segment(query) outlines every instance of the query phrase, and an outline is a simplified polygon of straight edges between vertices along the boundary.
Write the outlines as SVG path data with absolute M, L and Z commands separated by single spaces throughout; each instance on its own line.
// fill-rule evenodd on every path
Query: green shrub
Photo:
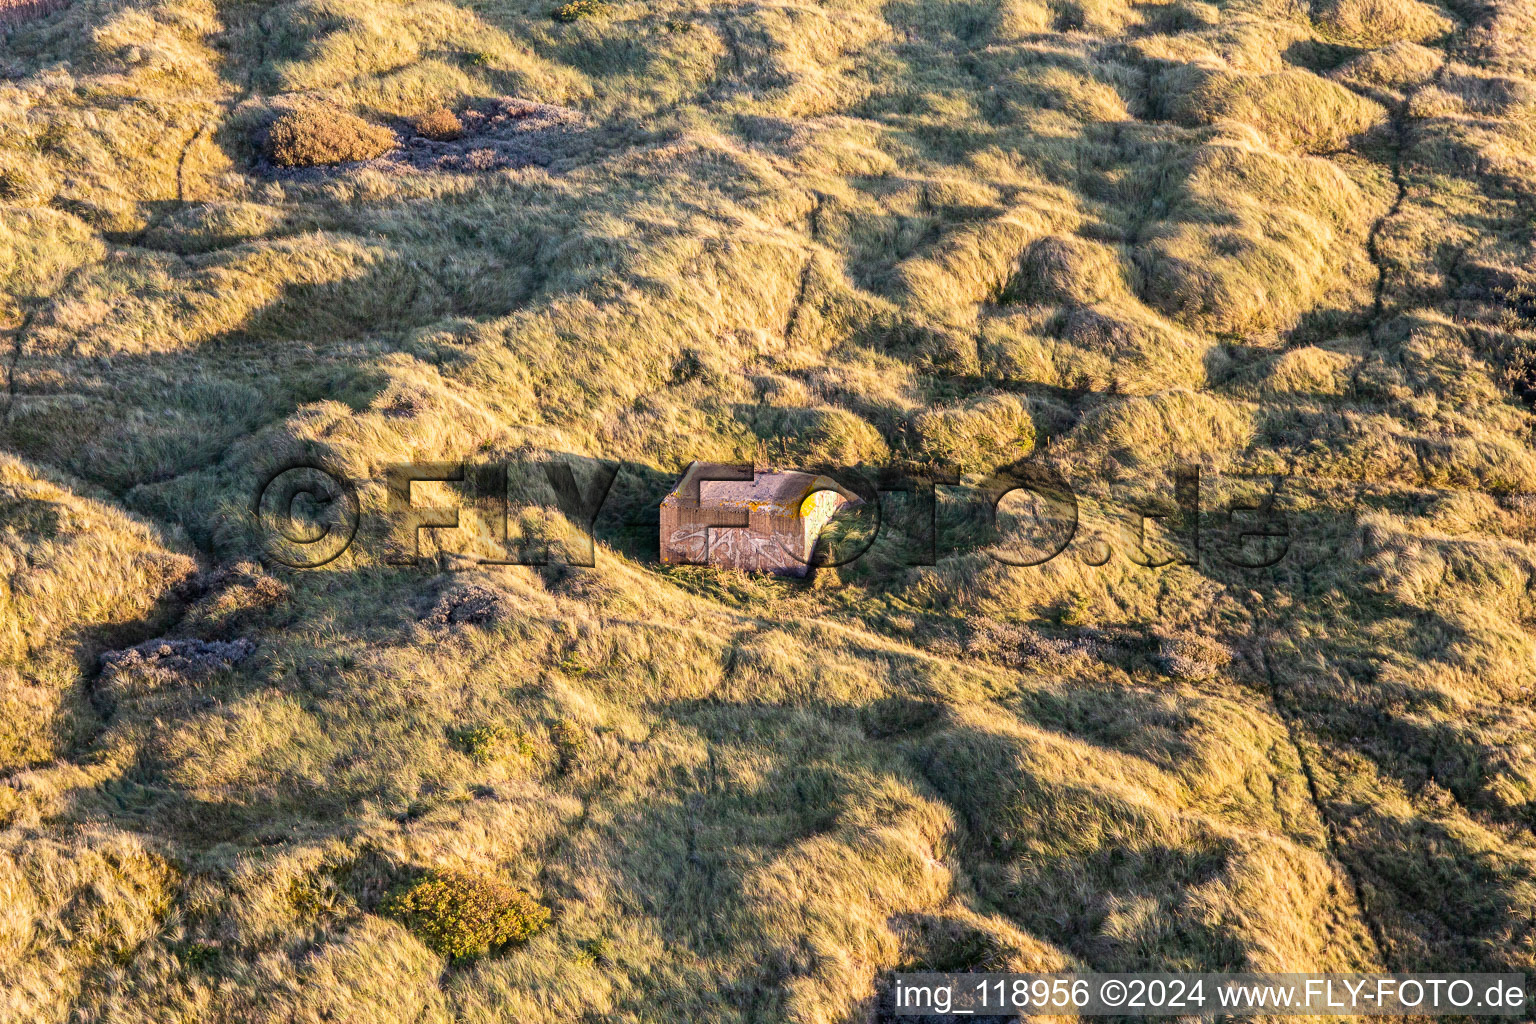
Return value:
M 325 165 L 372 159 L 394 148 L 397 140 L 391 129 L 370 123 L 355 115 L 332 106 L 318 105 L 282 114 L 271 127 L 268 138 L 268 153 L 273 162 L 281 166 L 302 167 Z
M 334 888 L 316 881 L 297 879 L 290 886 L 288 892 L 289 903 L 302 916 L 308 918 L 332 917 L 339 916 L 342 910 L 342 897 Z
M 1061 626 L 1078 627 L 1090 624 L 1093 619 L 1093 604 L 1085 594 L 1075 593 L 1060 599 L 1051 609 L 1051 615 Z
M 609 5 L 603 0 L 571 0 L 554 11 L 551 16 L 556 20 L 565 23 L 570 23 L 582 18 L 594 16 L 604 10 Z
M 581 943 L 573 957 L 575 962 L 586 966 L 611 964 L 613 960 L 613 953 L 610 942 L 603 936 Z
M 452 141 L 457 139 L 463 134 L 463 125 L 459 118 L 450 110 L 444 107 L 417 117 L 413 122 L 414 129 L 420 136 L 436 141 Z
M 497 760 L 509 752 L 524 757 L 533 757 L 535 750 L 527 734 L 519 730 L 514 730 L 500 724 L 488 724 L 451 730 L 450 739 L 456 747 L 479 763 L 484 764 Z
M 177 957 L 185 967 L 191 970 L 206 970 L 216 963 L 220 954 L 219 948 L 212 945 L 195 942 L 188 942 L 176 950 Z
M 443 872 L 387 897 L 381 907 L 382 912 L 400 920 L 422 941 L 440 955 L 457 962 L 475 959 L 528 939 L 543 929 L 550 919 L 550 911 L 527 894 L 502 883 L 455 872 Z

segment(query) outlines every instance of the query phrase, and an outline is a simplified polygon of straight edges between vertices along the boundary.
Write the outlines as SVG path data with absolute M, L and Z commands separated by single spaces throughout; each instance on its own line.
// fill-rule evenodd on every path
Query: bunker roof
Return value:
M 800 515 L 803 501 L 812 493 L 823 490 L 837 492 L 845 501 L 858 502 L 858 497 L 829 477 L 792 470 L 776 471 L 758 471 L 751 481 L 700 480 L 700 506 L 706 508 L 759 510 L 766 508 L 773 514 Z M 702 473 L 721 470 L 724 463 L 693 462 L 674 488 L 663 501 L 663 506 L 675 506 L 680 502 L 682 493 L 693 478 Z

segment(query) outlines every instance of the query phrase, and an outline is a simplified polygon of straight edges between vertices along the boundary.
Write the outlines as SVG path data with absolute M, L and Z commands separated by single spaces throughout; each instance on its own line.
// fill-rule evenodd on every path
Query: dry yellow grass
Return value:
M 0 457 L 0 623 L 0 770 L 8 771 L 52 760 L 83 741 L 96 723 L 98 709 L 93 708 L 79 676 L 93 673 L 95 652 L 107 642 L 165 617 L 168 592 L 195 572 L 195 563 L 159 530 L 98 500 L 78 495 L 56 479 L 9 456 Z
M 1536 538 L 1530 201 L 1536 184 L 1531 16 L 1515 2 L 1449 10 L 1422 0 L 1341 0 L 1327 5 L 913 0 L 773 5 L 622 4 L 564 23 L 545 4 L 153 0 L 134 6 L 84 1 L 9 30 L 0 81 L 0 772 L 0 1021 L 848 1021 L 874 1018 L 886 972 L 903 967 L 1057 969 L 1512 970 L 1536 969 L 1531 600 Z M 1026 455 L 1059 469 L 1079 490 L 1079 537 L 1060 558 L 1026 570 L 989 556 L 1034 523 L 1020 502 L 998 537 L 951 490 L 939 489 L 935 565 L 912 498 L 886 498 L 886 538 L 859 562 L 799 584 L 655 562 L 654 507 L 688 460 L 954 464 L 970 483 Z M 444 484 L 417 487 L 418 501 L 460 505 L 461 529 L 422 531 L 429 569 L 386 563 L 385 467 L 464 459 L 622 463 L 596 531 L 597 569 L 469 566 L 500 540 L 571 534 L 548 494 L 506 523 Z M 511 95 L 573 110 L 524 167 L 316 167 L 278 173 L 262 162 L 263 129 L 288 110 L 325 106 L 382 126 Z M 352 550 L 320 570 L 263 567 L 249 506 L 267 470 L 319 457 L 356 480 L 364 523 Z M 548 928 L 468 964 L 452 964 L 388 909 L 387 895 L 431 875 L 482 878 L 552 909 Z M 1202 467 L 1202 557 L 1153 569 L 1138 543 L 1178 545 L 1173 462 Z M 1239 569 L 1242 527 L 1222 510 L 1265 499 L 1289 521 L 1291 550 L 1274 569 Z M 249 654 L 202 670 L 149 657 L 103 671 L 100 653 L 161 637 L 173 652 L 250 640 Z

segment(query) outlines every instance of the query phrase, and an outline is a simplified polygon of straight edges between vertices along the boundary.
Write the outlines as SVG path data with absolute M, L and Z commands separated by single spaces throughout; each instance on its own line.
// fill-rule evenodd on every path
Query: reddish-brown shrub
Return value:
M 353 114 L 332 106 L 319 105 L 284 113 L 272 126 L 268 138 L 268 151 L 273 162 L 282 166 L 305 167 L 373 159 L 395 147 L 397 140 L 390 129 L 369 122 Z
M 413 122 L 414 129 L 421 136 L 436 141 L 452 141 L 457 139 L 463 134 L 463 125 L 459 118 L 448 108 L 440 108 L 434 111 L 418 116 Z

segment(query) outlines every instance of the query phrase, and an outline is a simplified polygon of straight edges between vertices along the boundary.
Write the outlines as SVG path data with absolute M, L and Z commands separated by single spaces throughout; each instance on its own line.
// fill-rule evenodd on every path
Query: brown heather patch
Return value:
M 418 134 L 430 140 L 444 142 L 457 140 L 463 133 L 464 125 L 452 111 L 445 107 L 417 116 L 412 122 L 412 126 Z
M 310 167 L 368 160 L 381 155 L 396 146 L 397 140 L 388 128 L 372 124 L 349 112 L 329 106 L 312 106 L 281 114 L 268 130 L 267 149 L 272 162 L 284 167 Z

